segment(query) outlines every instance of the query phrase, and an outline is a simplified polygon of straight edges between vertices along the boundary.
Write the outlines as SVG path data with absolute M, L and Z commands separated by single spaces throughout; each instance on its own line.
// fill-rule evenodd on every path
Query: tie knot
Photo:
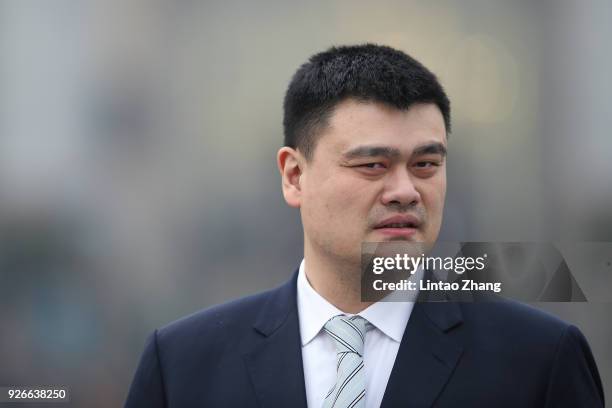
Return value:
M 367 321 L 360 316 L 355 315 L 350 317 L 339 315 L 332 318 L 325 324 L 324 329 L 332 338 L 335 342 L 337 353 L 351 352 L 362 356 L 363 352 Z

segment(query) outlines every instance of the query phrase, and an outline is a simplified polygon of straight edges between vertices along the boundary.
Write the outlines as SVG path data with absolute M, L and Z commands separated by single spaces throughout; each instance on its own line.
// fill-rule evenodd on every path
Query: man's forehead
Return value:
M 362 123 L 365 122 L 386 121 L 391 118 L 401 121 L 416 121 L 427 122 L 432 126 L 444 131 L 445 127 L 443 115 L 438 106 L 434 103 L 416 103 L 405 109 L 400 109 L 385 103 L 374 101 L 361 101 L 353 98 L 349 98 L 340 102 L 333 108 L 330 120 L 330 124 L 342 124 L 346 125 Z
M 351 100 L 339 103 L 330 119 L 327 131 L 320 138 L 327 141 L 334 151 L 343 152 L 361 145 L 385 145 L 403 150 L 410 146 L 414 148 L 425 143 L 437 142 L 446 145 L 446 131 L 442 115 L 435 104 L 421 104 L 415 105 L 406 110 L 400 110 L 375 102 L 359 102 Z

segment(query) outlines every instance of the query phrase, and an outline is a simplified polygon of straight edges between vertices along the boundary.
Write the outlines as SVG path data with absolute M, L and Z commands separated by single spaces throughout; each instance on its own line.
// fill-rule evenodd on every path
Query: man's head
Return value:
M 364 45 L 334 48 L 314 56 L 296 72 L 287 91 L 284 104 L 285 146 L 278 152 L 278 162 L 283 178 L 283 193 L 288 205 L 300 208 L 304 230 L 306 251 L 342 261 L 359 262 L 361 242 L 379 242 L 393 240 L 432 242 L 436 240 L 440 228 L 446 187 L 445 159 L 447 136 L 450 126 L 450 110 L 448 98 L 434 75 L 417 61 L 399 51 L 384 46 Z

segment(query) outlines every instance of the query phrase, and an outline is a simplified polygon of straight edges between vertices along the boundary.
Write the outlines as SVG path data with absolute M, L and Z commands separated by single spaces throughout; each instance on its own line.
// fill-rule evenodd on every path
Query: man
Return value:
M 201 311 L 155 331 L 148 341 L 126 403 L 126 407 L 584 407 L 603 407 L 603 392 L 597 369 L 586 340 L 578 329 L 544 313 L 513 302 L 479 303 L 361 302 L 361 242 L 435 242 L 440 229 L 446 188 L 445 161 L 450 120 L 449 100 L 434 75 L 410 56 L 386 46 L 367 45 L 332 48 L 314 56 L 294 74 L 284 101 L 285 146 L 280 149 L 277 156 L 285 201 L 300 210 L 304 233 L 304 260 L 289 282 L 276 289 Z

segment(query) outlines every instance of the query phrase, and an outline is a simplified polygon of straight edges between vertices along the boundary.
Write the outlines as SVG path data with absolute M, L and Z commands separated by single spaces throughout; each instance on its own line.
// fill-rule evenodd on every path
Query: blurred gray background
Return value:
M 71 386 L 73 406 L 106 407 L 122 405 L 147 334 L 170 321 L 207 306 L 271 287 L 287 279 L 301 260 L 302 237 L 298 211 L 284 206 L 274 156 L 282 141 L 282 98 L 291 75 L 310 55 L 335 44 L 377 42 L 403 49 L 437 73 L 452 100 L 454 125 L 448 161 L 449 190 L 442 239 L 484 241 L 559 241 L 571 246 L 574 242 L 612 241 L 612 139 L 610 135 L 612 3 L 606 0 L 528 1 L 397 1 L 241 2 L 106 0 L 0 0 L 0 385 L 58 384 Z M 538 305 L 579 326 L 589 339 L 603 379 L 608 399 L 612 398 L 612 303 L 604 301 Z M 612 275 L 607 253 L 598 269 Z

